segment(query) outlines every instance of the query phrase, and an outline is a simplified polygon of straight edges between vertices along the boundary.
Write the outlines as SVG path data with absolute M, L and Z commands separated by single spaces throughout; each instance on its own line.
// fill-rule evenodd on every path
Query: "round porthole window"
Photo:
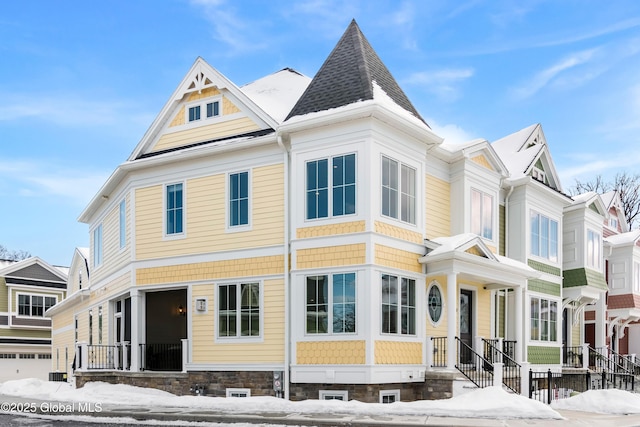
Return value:
M 428 293 L 428 310 L 430 319 L 434 324 L 438 323 L 441 318 L 442 312 L 442 294 L 438 285 L 434 282 L 432 283 Z

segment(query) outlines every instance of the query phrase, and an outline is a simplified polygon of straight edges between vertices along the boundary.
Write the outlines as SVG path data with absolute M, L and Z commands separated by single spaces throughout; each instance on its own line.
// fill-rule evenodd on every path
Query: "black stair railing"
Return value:
M 431 337 L 433 353 L 432 367 L 447 367 L 447 337 Z
M 484 346 L 484 358 L 488 360 L 495 368 L 495 363 L 502 363 L 502 384 L 515 393 L 520 394 L 521 388 L 521 365 L 516 362 L 514 358 L 502 351 L 498 348 L 499 342 L 495 339 L 488 340 L 482 339 Z
M 484 388 L 493 385 L 493 366 L 486 358 L 475 352 L 472 348 L 457 337 L 455 337 L 458 349 L 458 355 L 456 367 L 462 374 L 480 388 Z

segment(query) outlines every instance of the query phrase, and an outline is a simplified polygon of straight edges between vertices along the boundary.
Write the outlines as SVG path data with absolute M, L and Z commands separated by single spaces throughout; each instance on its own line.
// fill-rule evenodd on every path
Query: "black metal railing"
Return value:
M 609 358 L 613 359 L 616 364 L 621 366 L 627 372 L 635 376 L 640 375 L 640 364 L 633 360 L 631 356 L 627 355 L 623 355 L 616 352 L 610 349 L 609 352 Z
M 117 351 L 115 345 L 87 345 L 88 357 L 88 364 L 87 369 L 115 369 L 115 356 Z
M 511 359 L 515 360 L 515 349 L 517 341 L 515 340 L 503 340 L 502 350 L 504 354 L 508 355 Z
M 505 353 L 498 348 L 499 340 L 493 339 L 488 340 L 482 339 L 484 346 L 484 358 L 489 361 L 492 365 L 496 363 L 502 363 L 502 384 L 515 393 L 520 394 L 521 386 L 521 365 L 518 364 L 513 357 Z
M 563 368 L 583 368 L 583 346 L 564 346 L 562 349 L 562 364 Z
M 431 337 L 432 346 L 433 350 L 433 356 L 432 367 L 447 367 L 447 337 Z
M 608 372 L 604 370 L 597 373 L 593 373 L 588 371 L 582 372 L 552 372 L 549 370 L 546 372 L 534 372 L 530 369 L 529 374 L 529 398 L 549 404 L 553 401 L 570 397 L 576 392 L 583 392 L 588 390 L 592 390 L 614 388 L 633 391 L 635 385 L 634 380 L 634 376 L 626 373 L 618 373 Z
M 169 344 L 140 344 L 140 366 L 141 370 L 160 371 L 182 371 L 182 343 L 171 343 Z
M 460 372 L 477 386 L 481 388 L 487 387 L 493 385 L 493 366 L 489 361 L 479 354 L 475 352 L 472 348 L 457 337 L 456 338 L 458 350 L 458 355 L 456 367 Z
M 596 372 L 600 372 L 605 371 L 609 373 L 614 373 L 633 374 L 629 371 L 625 368 L 626 367 L 617 362 L 622 361 L 610 356 L 611 349 L 610 351 L 607 347 L 589 348 L 589 369 L 590 369 Z

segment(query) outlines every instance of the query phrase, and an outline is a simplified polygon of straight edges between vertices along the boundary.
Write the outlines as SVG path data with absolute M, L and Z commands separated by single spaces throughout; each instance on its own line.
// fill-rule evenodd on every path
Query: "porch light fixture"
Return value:
M 186 312 L 185 308 L 181 305 L 179 305 L 178 308 L 178 314 L 181 316 L 186 316 Z

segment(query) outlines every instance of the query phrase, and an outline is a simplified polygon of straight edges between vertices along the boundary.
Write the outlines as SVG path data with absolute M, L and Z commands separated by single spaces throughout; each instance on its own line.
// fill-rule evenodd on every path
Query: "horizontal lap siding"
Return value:
M 215 340 L 217 323 L 217 302 L 215 298 L 215 285 L 211 284 L 192 286 L 192 305 L 195 306 L 195 298 L 206 298 L 208 302 L 208 309 L 206 313 L 194 312 L 192 321 L 193 329 L 193 363 L 218 363 L 223 364 L 246 363 L 282 363 L 284 359 L 284 283 L 282 279 L 265 280 L 263 284 L 264 299 L 262 333 L 262 341 L 254 343 L 234 343 L 232 339 L 221 342 Z
M 117 201 L 115 205 L 109 212 L 102 222 L 103 228 L 103 264 L 98 268 L 93 270 L 91 279 L 93 283 L 97 283 L 117 269 L 121 268 L 129 262 L 131 257 L 130 248 L 130 231 L 131 227 L 130 214 L 130 199 L 127 195 L 125 199 L 125 221 L 126 225 L 125 244 L 124 248 L 120 248 L 120 203 L 122 199 Z
M 451 227 L 450 222 L 451 213 L 450 190 L 450 183 L 427 174 L 425 187 L 426 191 L 425 209 L 426 215 L 425 221 L 427 238 L 432 239 L 436 237 L 449 236 Z
M 164 150 L 183 146 L 199 142 L 203 142 L 235 135 L 239 135 L 260 129 L 252 119 L 246 117 L 200 126 L 186 130 L 166 133 L 160 137 L 151 152 Z
M 227 178 L 225 173 L 188 180 L 185 185 L 186 203 L 185 215 L 186 221 L 186 237 L 173 240 L 164 240 L 163 235 L 163 185 L 136 189 L 137 259 L 146 259 L 182 255 L 281 245 L 284 238 L 284 169 L 282 164 L 276 164 L 252 169 L 252 183 L 250 209 L 250 227 L 244 231 L 228 230 L 226 226 L 227 196 L 225 189 Z

